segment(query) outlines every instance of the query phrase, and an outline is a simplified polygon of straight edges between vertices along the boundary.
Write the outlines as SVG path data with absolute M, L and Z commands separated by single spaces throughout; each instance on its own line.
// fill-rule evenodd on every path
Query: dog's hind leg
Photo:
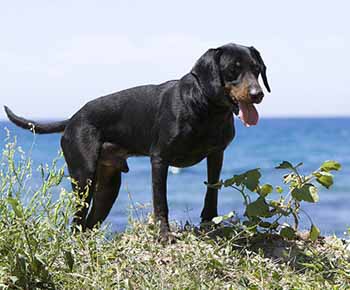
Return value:
M 93 195 L 96 168 L 101 146 L 99 135 L 95 128 L 86 126 L 83 128 L 79 127 L 77 131 L 77 126 L 67 127 L 61 140 L 61 145 L 68 169 L 72 182 L 73 190 L 79 193 L 79 196 L 85 199 L 83 201 L 89 206 L 78 204 L 77 209 L 73 219 L 73 224 L 80 225 L 85 229 L 85 221 L 92 195 Z
M 129 170 L 126 160 L 127 157 L 126 150 L 115 144 L 107 142 L 102 145 L 102 149 L 99 158 L 96 176 L 96 181 L 94 194 L 92 208 L 88 216 L 86 224 L 87 228 L 93 228 L 98 223 L 102 223 L 109 213 L 118 195 L 121 184 L 121 172 L 128 172 Z
M 99 163 L 96 181 L 96 185 L 94 194 L 92 207 L 87 219 L 86 227 L 91 229 L 97 224 L 103 222 L 109 213 L 118 195 L 121 183 L 121 171 L 117 168 L 100 164 Z

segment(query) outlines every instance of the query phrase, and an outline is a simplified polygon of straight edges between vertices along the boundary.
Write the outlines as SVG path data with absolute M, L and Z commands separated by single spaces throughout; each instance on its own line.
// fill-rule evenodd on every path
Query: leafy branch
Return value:
M 283 183 L 288 186 L 288 190 L 285 195 L 283 189 L 280 185 L 274 187 L 270 184 L 260 184 L 261 173 L 259 168 L 253 169 L 211 185 L 207 183 L 207 186 L 219 189 L 223 187 L 230 187 L 239 192 L 242 196 L 245 209 L 244 215 L 246 218 L 242 223 L 254 231 L 266 231 L 274 233 L 278 233 L 283 237 L 289 239 L 295 239 L 300 221 L 299 212 L 305 213 L 311 224 L 309 235 L 310 240 L 314 241 L 319 237 L 320 231 L 311 218 L 301 207 L 302 202 L 317 203 L 319 199 L 317 183 L 322 186 L 328 189 L 334 184 L 332 172 L 340 170 L 342 165 L 335 161 L 325 161 L 319 168 L 308 175 L 302 175 L 298 169 L 304 164 L 300 163 L 295 166 L 288 161 L 284 161 L 275 168 L 281 170 L 288 170 L 287 174 L 283 175 Z M 223 216 L 214 218 L 213 222 L 217 224 L 232 217 L 233 213 Z M 279 223 L 283 217 L 287 218 L 291 217 L 295 224 Z M 258 195 L 253 202 L 249 194 L 254 193 Z M 278 198 L 272 198 L 273 191 L 277 193 Z

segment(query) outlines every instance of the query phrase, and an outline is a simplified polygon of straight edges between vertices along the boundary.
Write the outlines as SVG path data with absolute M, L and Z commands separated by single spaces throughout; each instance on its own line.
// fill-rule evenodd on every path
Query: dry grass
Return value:
M 107 229 L 98 229 L 85 233 L 72 233 L 69 228 L 71 218 L 77 198 L 74 194 L 62 190 L 59 199 L 53 198 L 52 192 L 59 184 L 63 175 L 63 169 L 57 168 L 55 163 L 43 170 L 43 183 L 36 189 L 29 190 L 26 185 L 31 176 L 31 161 L 25 157 L 13 141 L 4 148 L 0 171 L 0 289 L 204 289 L 348 289 L 350 284 L 350 275 L 349 252 L 346 248 L 347 244 L 336 238 L 320 239 L 315 243 L 301 241 L 289 242 L 275 236 L 254 235 L 244 230 L 240 224 L 236 224 L 203 232 L 189 225 L 184 229 L 175 224 L 172 225 L 178 241 L 172 245 L 164 245 L 157 242 L 159 228 L 151 221 L 130 219 L 129 228 L 122 234 L 109 233 Z

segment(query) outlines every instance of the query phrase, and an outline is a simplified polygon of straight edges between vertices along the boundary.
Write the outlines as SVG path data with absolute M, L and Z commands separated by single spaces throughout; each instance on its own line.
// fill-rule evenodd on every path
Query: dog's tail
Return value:
M 4 106 L 4 107 L 6 114 L 10 121 L 11 121 L 18 126 L 24 129 L 30 130 L 36 132 L 34 133 L 43 134 L 54 133 L 63 132 L 69 120 L 47 123 L 46 124 L 33 121 L 25 119 L 16 115 L 6 106 Z

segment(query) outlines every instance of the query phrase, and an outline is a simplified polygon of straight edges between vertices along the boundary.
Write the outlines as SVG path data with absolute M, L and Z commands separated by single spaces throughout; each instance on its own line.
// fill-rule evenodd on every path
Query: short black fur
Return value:
M 132 88 L 95 99 L 84 106 L 68 120 L 54 123 L 43 124 L 21 118 L 5 107 L 9 119 L 17 125 L 25 129 L 33 129 L 37 133 L 63 132 L 61 144 L 70 175 L 77 182 L 72 185 L 76 190 L 81 191 L 89 184 L 90 188 L 87 203 L 93 200 L 91 210 L 84 209 L 77 212 L 74 221 L 86 228 L 92 228 L 95 224 L 103 222 L 118 195 L 121 182 L 121 173 L 129 170 L 126 161 L 129 156 L 150 156 L 152 168 L 153 203 L 156 220 L 160 221 L 162 238 L 169 239 L 169 233 L 166 179 L 169 166 L 185 167 L 193 165 L 207 157 L 208 183 L 215 183 L 219 180 L 224 151 L 235 135 L 232 112 L 238 112 L 238 105 L 236 101 L 225 94 L 224 86 L 229 82 L 237 82 L 228 72 L 237 59 L 246 64 L 247 71 L 253 62 L 257 62 L 261 67 L 261 71 L 265 86 L 270 91 L 266 76 L 266 68 L 259 53 L 256 49 L 233 44 L 229 44 L 215 49 L 209 49 L 197 62 L 191 71 L 179 80 L 169 81 L 159 85 L 146 85 Z M 204 207 L 201 216 L 203 221 L 208 221 L 217 215 L 217 189 L 207 188 Z

